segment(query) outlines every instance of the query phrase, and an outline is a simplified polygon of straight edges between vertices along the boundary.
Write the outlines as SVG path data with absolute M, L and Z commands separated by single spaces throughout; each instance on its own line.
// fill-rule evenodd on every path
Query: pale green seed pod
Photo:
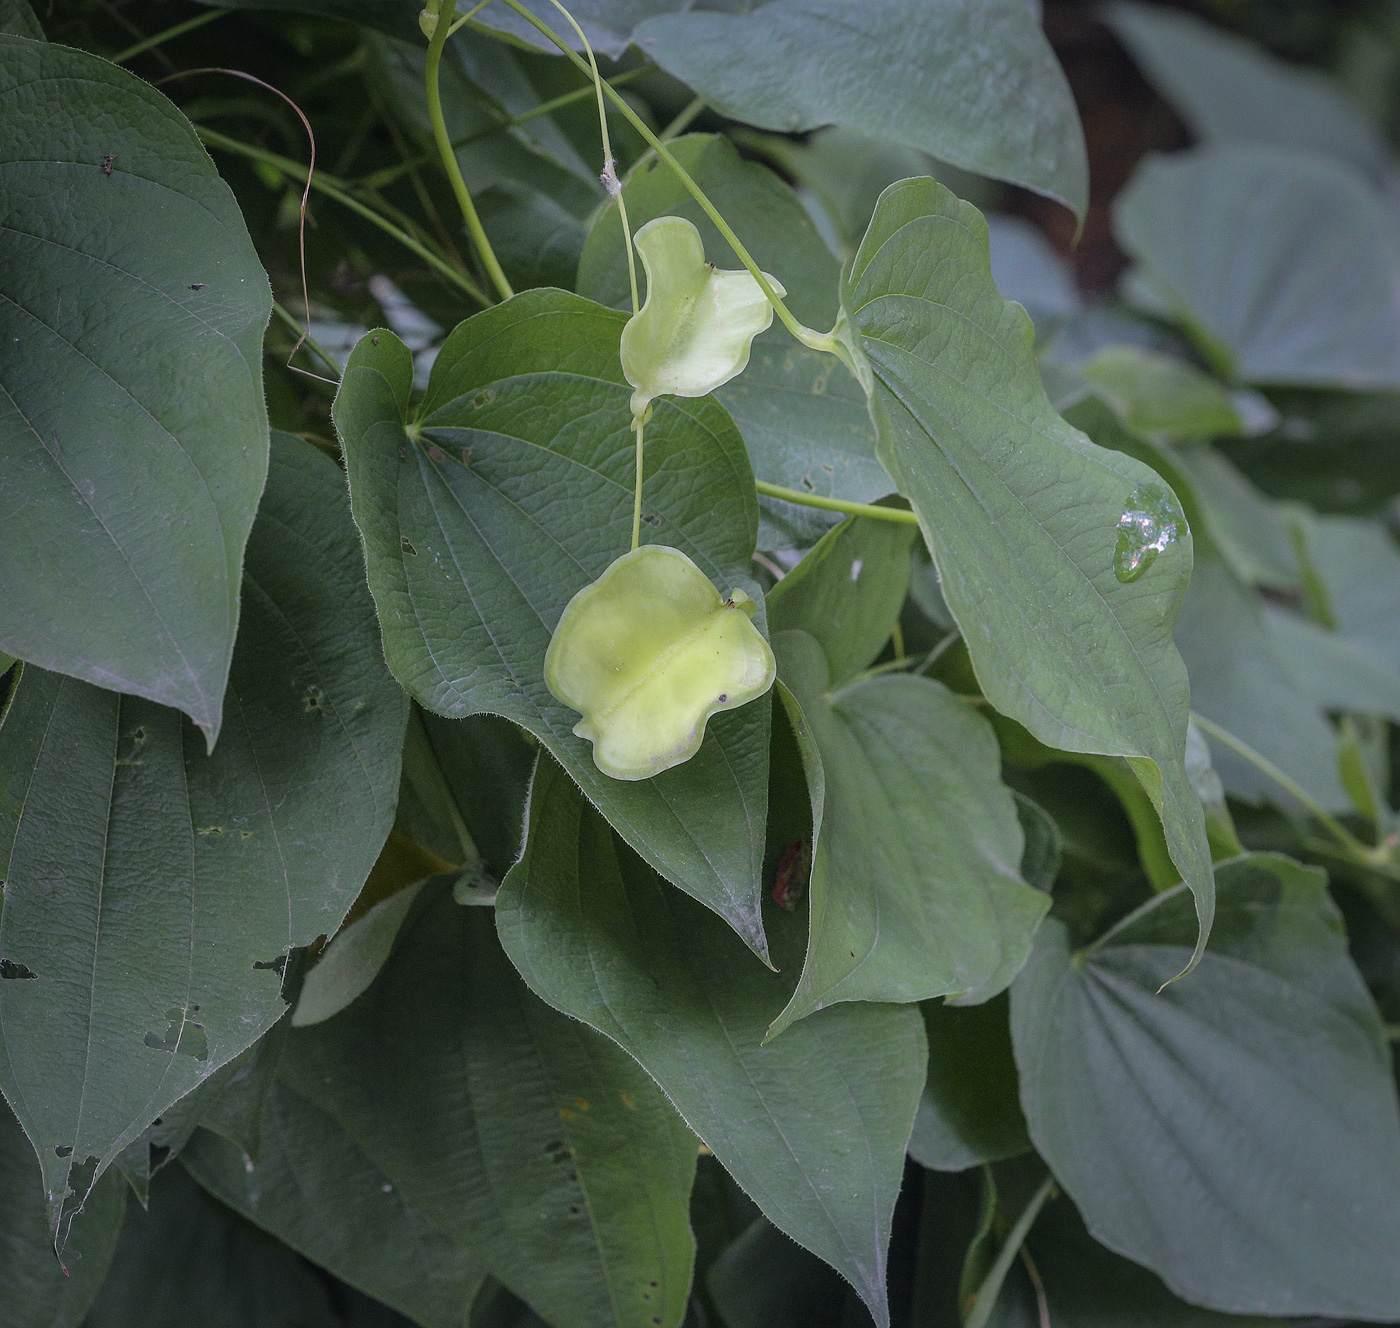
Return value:
M 546 654 L 544 676 L 552 695 L 582 715 L 573 732 L 593 743 L 595 764 L 607 775 L 622 780 L 643 780 L 690 759 L 699 750 L 709 716 L 759 698 L 772 686 L 777 672 L 773 651 L 751 620 L 755 605 L 740 591 L 725 600 L 690 557 L 666 545 L 645 545 L 618 558 L 597 580 L 580 590 L 566 606 Z
M 647 275 L 647 301 L 621 332 L 621 365 L 633 389 L 632 410 L 640 418 L 656 396 L 702 397 L 742 373 L 748 362 L 752 340 L 770 326 L 775 311 L 750 272 L 721 270 L 706 261 L 698 228 L 684 218 L 668 215 L 649 222 L 638 231 L 634 241 Z M 777 279 L 764 274 L 779 296 L 787 293 Z

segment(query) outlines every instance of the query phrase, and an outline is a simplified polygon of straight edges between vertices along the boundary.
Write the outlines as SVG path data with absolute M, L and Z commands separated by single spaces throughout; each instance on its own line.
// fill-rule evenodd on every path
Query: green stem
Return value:
M 955 629 L 949 633 L 930 650 L 927 656 L 916 671 L 916 676 L 926 676 L 939 659 L 961 639 L 961 633 Z
M 965 1321 L 964 1328 L 984 1328 L 989 1320 L 1006 1277 L 1042 1208 L 1054 1192 L 1055 1184 L 1053 1176 L 1048 1176 L 1029 1201 L 1007 1236 L 978 1292 Z
M 706 107 L 705 97 L 697 96 L 680 111 L 658 136 L 660 142 L 669 142 L 681 134 Z
M 643 440 L 644 426 L 642 418 L 634 416 L 634 427 L 636 438 L 634 473 L 634 506 L 631 549 L 635 550 L 639 547 L 643 486 L 643 467 L 644 449 Z
M 593 85 L 589 83 L 519 114 L 500 121 L 484 129 L 453 142 L 453 151 L 525 124 L 534 119 L 595 95 Z M 420 154 L 352 181 L 356 187 L 381 188 L 411 170 L 435 160 L 438 154 L 434 151 Z M 649 67 L 623 72 L 606 81 L 613 87 L 620 87 L 652 71 Z
M 394 238 L 482 306 L 490 305 L 493 301 L 474 281 L 382 216 L 346 192 L 344 182 L 330 178 L 323 172 L 317 171 L 310 176 L 311 187 L 340 203 Z M 294 181 L 303 181 L 306 177 L 306 167 L 294 161 L 203 126 L 196 126 L 196 132 L 205 144 L 235 153 L 270 166 Z
M 425 69 L 425 87 L 429 114 L 434 140 L 467 228 L 490 279 L 503 300 L 510 298 L 514 292 L 499 263 L 477 213 L 459 166 L 446 126 L 441 102 L 440 81 L 441 58 L 455 8 L 455 0 L 445 0 L 429 43 Z
M 330 355 L 296 320 L 284 306 L 274 300 L 273 312 L 297 337 L 299 342 L 315 354 L 330 369 L 337 383 L 341 376 L 340 366 Z
M 621 95 L 605 83 L 605 93 L 643 138 L 667 164 L 717 228 L 754 279 L 786 328 L 802 344 L 846 358 L 843 345 L 835 335 L 820 333 L 799 323 L 737 236 L 700 187 Z M 518 0 L 501 1 L 532 25 L 585 73 L 589 73 L 587 62 Z
M 120 64 L 163 44 L 172 39 L 203 26 L 223 16 L 230 11 L 222 9 L 214 9 L 198 15 L 173 26 L 155 35 L 145 39 L 109 58 L 113 64 Z
M 798 504 L 854 515 L 908 524 L 917 524 L 917 517 L 912 511 L 860 503 L 801 492 L 759 480 L 755 480 L 755 488 L 760 494 Z
M 634 317 L 639 311 L 639 295 L 631 232 L 622 186 L 616 172 L 616 163 L 611 147 L 602 80 L 593 50 L 583 30 L 560 0 L 551 0 L 574 30 L 586 51 L 592 84 L 596 95 L 603 155 L 602 181 L 609 196 L 616 200 L 624 235 L 624 245 L 628 267 L 631 303 Z
M 1372 868 L 1383 867 L 1388 857 L 1384 851 L 1370 848 L 1357 838 L 1331 813 L 1286 773 L 1238 737 L 1196 712 L 1192 712 L 1191 717 L 1201 731 L 1233 750 L 1295 799 L 1321 824 L 1355 861 Z

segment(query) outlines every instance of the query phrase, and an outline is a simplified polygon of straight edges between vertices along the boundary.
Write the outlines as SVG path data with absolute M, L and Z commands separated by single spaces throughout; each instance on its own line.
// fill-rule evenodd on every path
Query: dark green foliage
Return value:
M 1400 1322 L 1400 1117 L 1391 1048 L 1400 1031 L 1400 462 L 1399 29 L 1383 5 L 1256 4 L 1178 6 L 1118 0 L 1096 19 L 1018 0 L 567 0 L 582 37 L 552 0 L 216 0 L 0 0 L 0 1094 L 0 1328 L 1277 1328 Z M 1092 166 L 1048 32 L 1073 40 L 1075 91 L 1103 143 L 1167 149 Z M 1129 58 L 1190 132 L 1126 85 Z M 616 569 L 667 567 L 637 592 Z

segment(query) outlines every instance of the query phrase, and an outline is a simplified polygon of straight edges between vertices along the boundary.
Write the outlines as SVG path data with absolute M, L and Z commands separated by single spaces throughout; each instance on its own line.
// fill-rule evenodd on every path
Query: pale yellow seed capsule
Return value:
M 710 715 L 746 704 L 764 694 L 772 685 L 777 671 L 772 650 L 751 620 L 755 606 L 741 591 L 725 600 L 690 558 L 670 546 L 645 545 L 620 557 L 595 581 L 578 592 L 565 609 L 546 655 L 544 677 L 553 696 L 582 715 L 573 732 L 593 743 L 595 764 L 606 774 L 622 780 L 643 780 L 690 759 L 699 750 Z
M 660 396 L 702 397 L 740 374 L 748 363 L 752 340 L 771 325 L 774 309 L 753 276 L 745 270 L 721 270 L 706 261 L 698 228 L 684 218 L 669 216 L 653 220 L 639 230 L 634 241 L 647 275 L 647 301 L 622 331 L 621 360 L 625 376 L 633 388 L 632 411 L 641 417 L 651 401 Z M 779 281 L 764 274 L 780 296 L 786 291 Z

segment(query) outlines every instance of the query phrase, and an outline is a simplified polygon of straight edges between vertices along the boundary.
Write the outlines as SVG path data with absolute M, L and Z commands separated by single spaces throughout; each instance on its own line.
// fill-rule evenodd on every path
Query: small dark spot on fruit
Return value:
M 417 550 L 406 537 L 401 537 L 401 551 L 408 556 L 417 557 Z

